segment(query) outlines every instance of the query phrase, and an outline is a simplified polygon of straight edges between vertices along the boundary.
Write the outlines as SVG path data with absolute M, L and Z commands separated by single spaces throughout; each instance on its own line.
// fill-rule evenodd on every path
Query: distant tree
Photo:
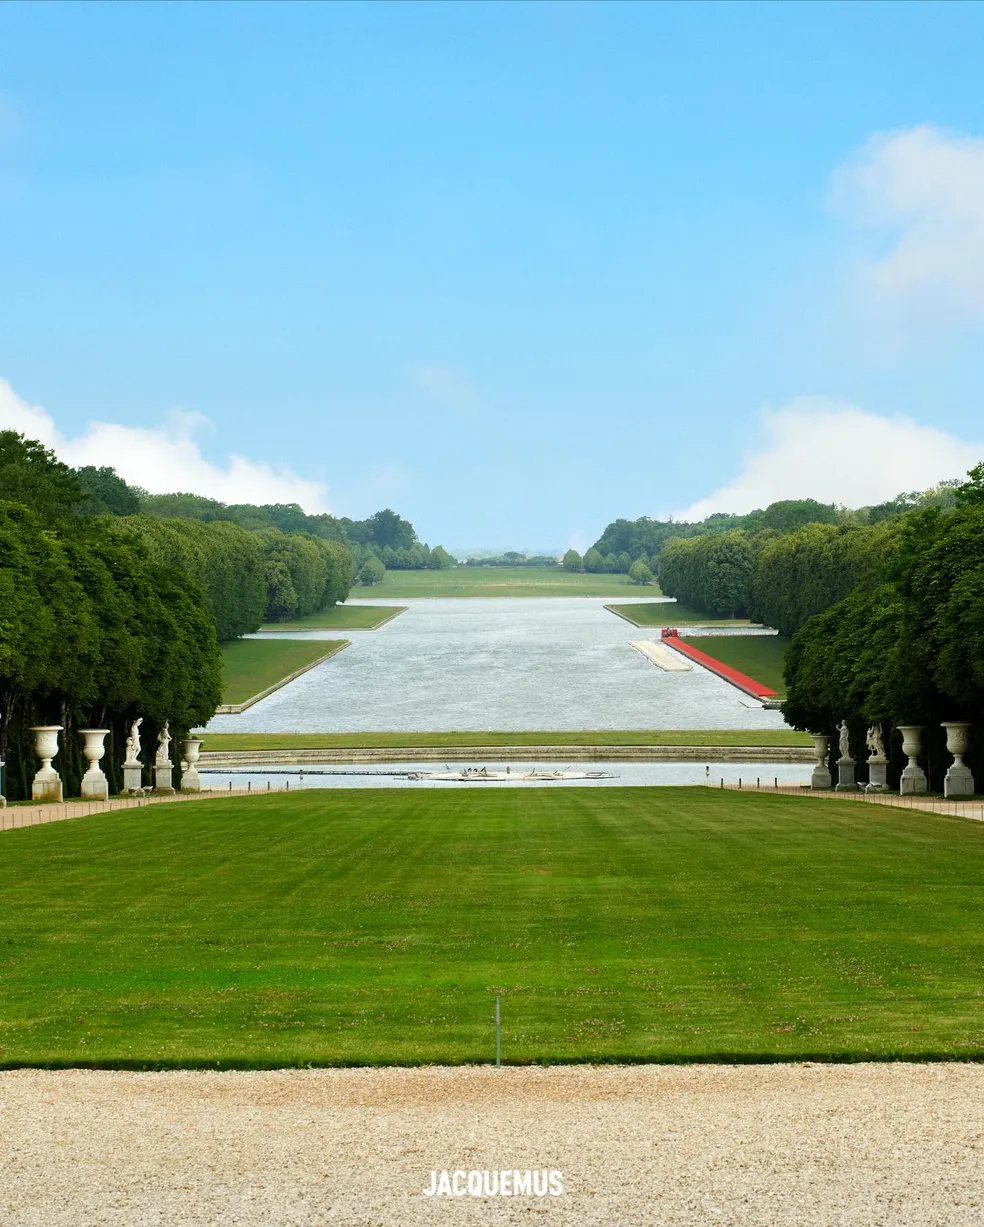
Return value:
M 822 504 L 815 500 L 807 498 L 800 500 L 785 500 L 770 504 L 761 515 L 763 527 L 772 528 L 782 532 L 792 531 L 811 523 L 824 523 L 833 524 L 837 522 L 837 510 L 832 504 Z
M 76 476 L 83 490 L 83 498 L 76 508 L 77 513 L 83 515 L 109 514 L 119 516 L 137 515 L 141 508 L 140 492 L 127 484 L 112 467 L 85 466 L 76 470 Z
M 617 558 L 613 571 L 619 573 L 628 574 L 632 564 L 632 560 L 629 554 L 623 551 Z
M 562 565 L 565 570 L 571 572 L 581 572 L 583 569 L 583 561 L 581 555 L 571 547 L 564 555 Z
M 377 557 L 370 555 L 363 564 L 358 573 L 359 580 L 363 585 L 372 586 L 381 582 L 385 578 L 386 570 L 382 562 Z
M 631 582 L 638 585 L 646 585 L 652 583 L 654 576 L 647 563 L 643 559 L 638 559 L 630 565 L 628 573 Z
M 984 506 L 984 461 L 973 467 L 967 474 L 969 480 L 955 488 L 953 492 L 957 503 L 962 506 Z
M 431 569 L 447 569 L 454 566 L 454 560 L 451 556 L 441 545 L 436 545 L 430 555 L 429 565 Z
M 590 547 L 584 556 L 583 563 L 585 571 L 592 573 L 600 573 L 604 571 L 605 567 L 605 560 L 597 548 Z
M 284 621 L 296 614 L 298 605 L 298 597 L 292 581 L 290 571 L 284 558 L 276 555 L 266 558 L 265 565 L 266 599 L 265 616 L 272 621 Z

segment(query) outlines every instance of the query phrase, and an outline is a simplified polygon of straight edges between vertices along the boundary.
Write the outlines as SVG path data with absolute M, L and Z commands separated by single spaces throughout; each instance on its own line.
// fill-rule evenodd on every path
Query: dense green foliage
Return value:
M 640 559 L 633 562 L 628 572 L 630 581 L 634 584 L 639 585 L 647 585 L 652 583 L 654 577 L 652 572 L 647 564 Z
M 572 548 L 567 550 L 563 557 L 562 564 L 563 568 L 567 571 L 576 572 L 583 570 L 583 560 L 580 554 Z
M 69 794 L 77 794 L 84 763 L 81 759 L 79 729 L 89 727 L 110 729 L 105 767 L 113 787 L 119 787 L 126 723 L 136 715 L 145 717 L 143 732 L 151 745 L 161 722 L 169 720 L 174 737 L 209 719 L 220 697 L 220 669 L 215 630 L 203 593 L 187 573 L 154 560 L 143 545 L 107 519 L 66 521 L 63 531 L 53 533 L 40 516 L 21 503 L 1 502 L 0 507 L 0 752 L 7 761 L 4 792 L 13 800 L 30 796 L 30 783 L 37 765 L 29 726 L 37 724 L 64 724 L 58 766 Z
M 749 597 L 749 611 L 752 619 L 776 628 L 784 635 L 793 634 L 811 616 L 824 610 L 858 589 L 870 591 L 883 580 L 896 550 L 901 530 L 901 520 L 885 520 L 875 526 L 814 524 L 763 542 L 756 555 Z
M 194 519 L 206 522 L 229 521 L 248 531 L 275 528 L 284 533 L 303 533 L 329 540 L 345 541 L 344 523 L 327 514 L 307 515 L 298 504 L 250 505 L 227 505 L 207 497 L 188 493 L 180 493 L 151 495 L 140 490 L 140 510 L 144 515 L 170 519 Z
M 228 521 L 207 522 L 193 519 L 163 519 L 140 516 L 120 518 L 119 530 L 143 542 L 150 557 L 162 565 L 181 569 L 191 576 L 207 596 L 219 641 L 225 641 L 257 630 L 262 623 L 265 601 L 264 576 L 264 549 L 258 534 L 248 532 Z
M 756 554 L 761 535 L 753 536 L 739 529 L 727 532 L 673 539 L 666 543 L 660 556 L 659 569 L 660 586 L 664 594 L 718 616 L 743 617 L 747 615 Z
M 358 571 L 358 578 L 360 583 L 366 586 L 372 586 L 381 582 L 385 578 L 386 568 L 379 558 L 370 555 Z
M 863 745 L 863 728 L 868 725 L 925 724 L 931 780 L 938 787 L 946 763 L 940 721 L 965 720 L 980 725 L 984 720 L 984 506 L 975 502 L 973 479 L 958 510 L 947 513 L 936 508 L 912 514 L 904 520 L 889 578 L 877 588 L 859 588 L 821 614 L 810 618 L 794 637 L 786 662 L 787 695 L 786 716 L 796 727 L 829 734 L 841 718 L 848 718 L 855 745 Z M 981 779 L 984 749 L 977 741 L 970 760 Z M 892 771 L 900 768 L 897 733 L 892 742 Z
M 501 994 L 503 1059 L 509 1062 L 980 1058 L 980 986 L 984 970 L 984 918 L 973 902 L 984 889 L 984 827 L 973 822 L 835 800 L 725 793 L 704 789 L 334 790 L 175 804 L 4 833 L 0 892 L 6 954 L 0 1018 L 0 1065 L 257 1067 L 482 1062 L 494 1059 L 493 999 Z

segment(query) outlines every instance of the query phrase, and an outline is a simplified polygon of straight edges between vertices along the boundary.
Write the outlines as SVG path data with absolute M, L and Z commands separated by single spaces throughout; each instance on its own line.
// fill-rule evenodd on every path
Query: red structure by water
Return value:
M 680 637 L 677 628 L 663 628 L 661 634 L 663 642 L 669 647 L 677 651 L 694 662 L 709 670 L 744 692 L 758 699 L 773 699 L 777 697 L 777 692 L 763 685 L 752 678 L 701 651 Z

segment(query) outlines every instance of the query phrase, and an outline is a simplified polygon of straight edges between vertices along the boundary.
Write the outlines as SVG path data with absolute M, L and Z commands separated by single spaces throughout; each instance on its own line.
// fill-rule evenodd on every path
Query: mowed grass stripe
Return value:
M 207 733 L 204 745 L 205 751 L 229 751 L 374 748 L 417 748 L 459 746 L 742 746 L 780 747 L 812 745 L 812 738 L 807 734 L 788 729 L 771 730 L 614 730 L 562 731 L 504 731 L 372 732 L 297 734 L 291 733 Z
M 223 703 L 231 704 L 241 703 L 319 659 L 333 654 L 345 646 L 345 640 L 295 640 L 286 639 L 240 639 L 221 645 L 223 677 Z
M 677 627 L 690 625 L 711 626 L 746 626 L 750 624 L 748 619 L 729 619 L 715 618 L 698 610 L 677 602 L 643 602 L 645 603 L 608 604 L 605 608 L 639 627 Z
M 354 590 L 356 595 L 375 599 L 500 597 L 603 596 L 659 595 L 659 589 L 654 585 L 641 588 L 631 583 L 626 574 L 595 574 L 568 572 L 562 568 L 504 567 L 474 567 L 460 566 L 440 571 L 390 570 L 379 584 Z
M 503 994 L 504 1056 L 511 1061 L 575 1061 L 978 1058 L 984 1048 L 984 826 L 964 821 L 852 803 L 686 789 L 320 791 L 193 803 L 98 816 L 3 834 L 0 1064 L 224 1067 L 481 1061 L 491 1058 L 493 995 Z
M 264 625 L 264 632 L 284 632 L 302 630 L 347 629 L 376 629 L 407 610 L 407 606 L 384 606 L 350 605 L 336 605 L 299 619 Z

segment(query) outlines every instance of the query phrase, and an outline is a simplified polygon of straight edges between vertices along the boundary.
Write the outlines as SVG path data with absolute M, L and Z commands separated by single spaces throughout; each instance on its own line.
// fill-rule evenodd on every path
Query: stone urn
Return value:
M 946 774 L 944 781 L 944 797 L 973 795 L 975 788 L 974 780 L 970 770 L 962 760 L 969 747 L 969 731 L 972 726 L 969 722 L 943 722 L 942 727 L 946 730 L 947 748 L 954 759 Z
M 898 726 L 903 738 L 903 752 L 907 758 L 907 764 L 902 772 L 900 782 L 900 795 L 925 794 L 928 789 L 927 778 L 918 761 L 922 751 L 921 734 L 924 726 Z
M 829 735 L 813 735 L 814 751 L 816 763 L 811 776 L 811 790 L 829 790 L 832 786 L 832 779 L 828 764 L 830 741 Z
M 64 726 L 32 726 L 31 730 L 35 736 L 35 751 L 41 762 L 41 767 L 34 777 L 32 788 L 32 799 L 38 801 L 62 801 L 63 797 L 62 780 L 52 766 L 52 761 L 58 754 L 58 735 Z
M 92 800 L 107 800 L 109 795 L 109 786 L 107 778 L 99 765 L 105 754 L 104 740 L 110 730 L 104 729 L 81 729 L 81 734 L 84 740 L 83 753 L 89 765 L 81 781 L 81 797 Z
M 190 738 L 181 740 L 182 772 L 180 786 L 182 792 L 201 792 L 201 781 L 196 765 L 198 761 L 202 744 L 200 739 Z

